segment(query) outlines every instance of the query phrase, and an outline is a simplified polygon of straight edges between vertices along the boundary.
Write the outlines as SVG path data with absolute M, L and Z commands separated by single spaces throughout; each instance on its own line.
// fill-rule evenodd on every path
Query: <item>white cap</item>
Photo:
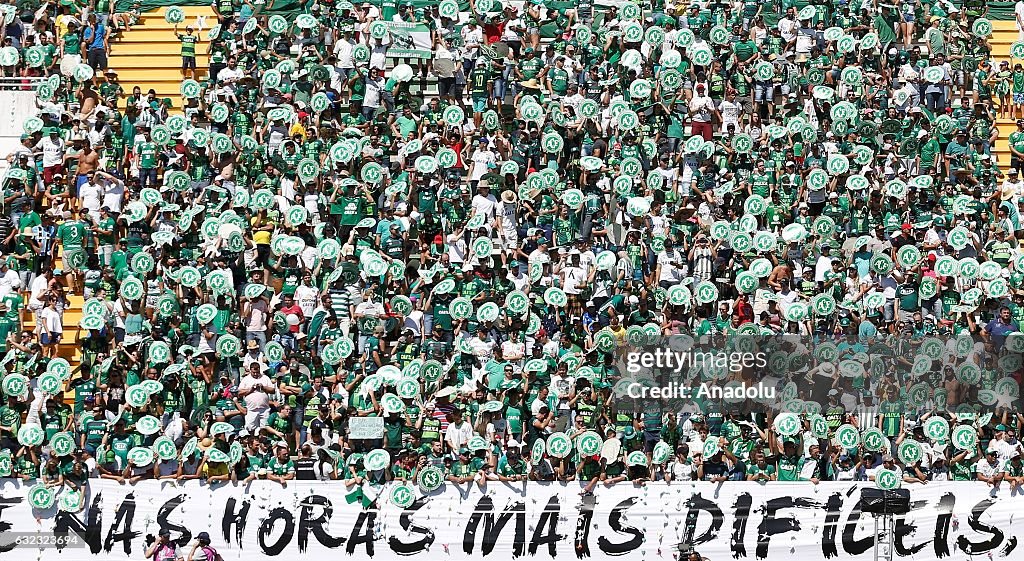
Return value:
M 507 441 L 506 446 L 509 448 L 517 448 L 521 446 L 521 444 L 513 438 Z

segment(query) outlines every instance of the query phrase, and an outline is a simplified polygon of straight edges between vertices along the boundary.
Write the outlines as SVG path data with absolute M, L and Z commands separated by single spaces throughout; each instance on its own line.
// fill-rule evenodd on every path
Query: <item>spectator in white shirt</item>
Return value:
M 474 65 L 479 52 L 479 47 L 484 41 L 483 31 L 477 24 L 475 19 L 471 19 L 462 29 L 461 32 L 464 48 L 463 54 L 464 66 L 464 73 L 468 76 Z
M 56 356 L 57 348 L 63 332 L 63 315 L 57 308 L 57 296 L 51 296 L 48 300 L 46 307 L 43 308 L 39 315 L 40 342 L 43 348 L 44 356 L 51 358 Z
M 238 387 L 238 395 L 244 399 L 246 409 L 245 420 L 245 428 L 256 433 L 260 428 L 266 424 L 270 410 L 269 395 L 277 390 L 272 381 L 263 371 L 262 365 L 258 363 L 252 363 L 250 367 L 250 375 L 243 378 Z
M 342 81 L 348 78 L 348 75 L 355 66 L 355 62 L 353 56 L 354 45 L 351 39 L 351 31 L 343 31 L 340 39 L 335 43 L 333 51 L 337 58 L 336 67 Z
M 712 123 L 712 117 L 716 117 L 721 121 L 721 116 L 716 107 L 712 99 L 706 95 L 704 84 L 697 84 L 693 98 L 689 101 L 689 113 L 692 119 L 691 126 L 693 135 L 700 135 L 707 141 L 711 141 L 713 136 Z
M 30 297 L 28 306 L 30 310 L 37 314 L 46 306 L 46 296 L 49 291 L 49 282 L 52 277 L 52 271 L 47 267 L 42 274 L 33 279 L 30 289 Z M 37 316 L 37 324 L 39 320 Z
M 42 153 L 43 175 L 44 182 L 48 183 L 52 182 L 54 175 L 60 173 L 64 162 L 66 145 L 64 141 L 59 135 L 58 129 L 54 126 L 48 136 L 37 143 L 34 149 Z
M 1004 475 L 1002 467 L 998 459 L 998 452 L 994 449 L 989 449 L 986 453 L 984 458 L 977 463 L 976 471 L 978 481 L 983 481 L 992 487 L 990 494 L 994 495 L 998 490 Z
M 364 85 L 364 97 L 362 107 L 362 115 L 365 120 L 371 121 L 379 108 L 383 99 L 382 93 L 385 87 L 385 83 L 378 68 L 372 67 L 365 78 Z
M 369 68 L 382 71 L 386 68 L 387 51 L 390 45 L 383 43 L 382 39 L 376 39 L 374 44 L 371 48 L 371 53 L 369 63 Z
M 495 154 L 488 146 L 487 139 L 481 137 L 475 149 L 471 149 L 470 159 L 471 163 L 470 168 L 470 184 L 475 187 L 482 177 L 487 174 L 490 164 L 496 164 L 497 158 Z
M 102 206 L 103 192 L 103 187 L 98 183 L 95 178 L 91 181 L 88 181 L 79 187 L 78 197 L 82 208 L 87 211 L 95 223 L 99 220 L 99 210 Z
M 450 422 L 445 433 L 445 442 L 453 455 L 457 453 L 459 449 L 466 445 L 473 435 L 472 426 L 466 421 L 463 418 L 462 412 L 456 409 L 450 413 Z
M 478 186 L 478 191 L 471 201 L 472 215 L 483 217 L 485 225 L 489 231 L 496 219 L 498 206 L 498 202 L 494 195 L 490 193 L 490 185 L 486 182 L 480 182 Z
M 238 103 L 234 96 L 234 84 L 243 77 L 244 73 L 237 65 L 237 58 L 231 57 L 228 61 L 228 66 L 220 70 L 216 78 L 218 82 L 222 87 L 218 93 L 226 96 L 232 101 Z
M 728 130 L 728 126 L 731 124 L 739 131 L 739 121 L 742 110 L 742 106 L 737 99 L 737 92 L 730 88 L 726 95 L 726 98 L 721 101 L 718 106 L 718 111 L 720 112 L 722 120 L 722 130 Z
M 1009 201 L 1015 208 L 1024 193 L 1024 180 L 1019 179 L 1019 171 L 1015 168 L 1010 168 L 1007 172 L 1008 177 L 1004 180 L 1002 188 L 1003 201 Z
M 821 248 L 821 253 L 818 258 L 815 265 L 815 273 L 814 278 L 815 282 L 821 283 L 825 281 L 825 275 L 832 270 L 832 263 L 833 259 L 831 255 L 831 245 L 823 245 Z
M 1017 0 L 1014 7 L 1015 19 L 1016 25 L 1018 32 L 1018 41 L 1024 41 L 1024 0 Z
M 666 481 L 690 481 L 694 479 L 694 466 L 690 458 L 689 447 L 685 444 L 681 444 L 676 450 L 676 455 L 668 464 L 665 473 Z
M 687 270 L 686 260 L 684 255 L 674 247 L 671 239 L 667 238 L 664 243 L 664 250 L 658 255 L 657 264 L 657 272 L 659 284 L 663 287 L 668 287 L 679 283 L 685 278 Z
M 301 283 L 296 289 L 294 295 L 295 300 L 302 310 L 304 317 L 312 318 L 320 292 L 318 288 L 312 284 L 312 272 L 309 270 L 305 270 Z
M 13 292 L 17 292 L 22 286 L 21 278 L 17 272 L 9 268 L 8 263 L 6 258 L 0 258 L 0 300 Z
M 792 43 L 796 39 L 800 24 L 796 19 L 796 9 L 793 7 L 788 7 L 785 17 L 779 20 L 777 26 L 783 39 L 788 43 Z

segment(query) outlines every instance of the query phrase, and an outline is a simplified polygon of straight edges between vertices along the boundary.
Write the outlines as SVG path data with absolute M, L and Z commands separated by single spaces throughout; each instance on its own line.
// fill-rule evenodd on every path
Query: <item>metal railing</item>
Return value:
M 0 77 L 0 90 L 31 91 L 37 89 L 39 85 L 45 81 L 46 77 Z

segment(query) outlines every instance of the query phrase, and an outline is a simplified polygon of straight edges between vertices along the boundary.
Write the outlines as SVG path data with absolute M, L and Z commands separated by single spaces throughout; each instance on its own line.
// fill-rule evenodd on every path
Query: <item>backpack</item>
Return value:
M 161 544 L 154 552 L 153 558 L 156 561 L 173 560 L 178 558 L 177 551 L 173 545 L 169 544 Z M 169 556 L 164 554 L 168 549 L 170 552 Z
M 200 548 L 203 552 L 207 561 L 222 561 L 222 558 L 216 550 L 211 546 L 207 545 Z

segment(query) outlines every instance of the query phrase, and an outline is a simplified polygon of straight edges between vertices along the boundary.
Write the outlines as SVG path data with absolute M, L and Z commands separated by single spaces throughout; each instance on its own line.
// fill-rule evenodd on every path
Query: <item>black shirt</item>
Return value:
M 705 461 L 703 465 L 703 480 L 708 481 L 716 477 L 725 476 L 728 472 L 728 465 L 722 462 Z
M 295 471 L 297 480 L 315 480 L 317 479 L 314 467 L 315 459 L 310 457 L 311 458 L 299 458 L 295 460 Z

